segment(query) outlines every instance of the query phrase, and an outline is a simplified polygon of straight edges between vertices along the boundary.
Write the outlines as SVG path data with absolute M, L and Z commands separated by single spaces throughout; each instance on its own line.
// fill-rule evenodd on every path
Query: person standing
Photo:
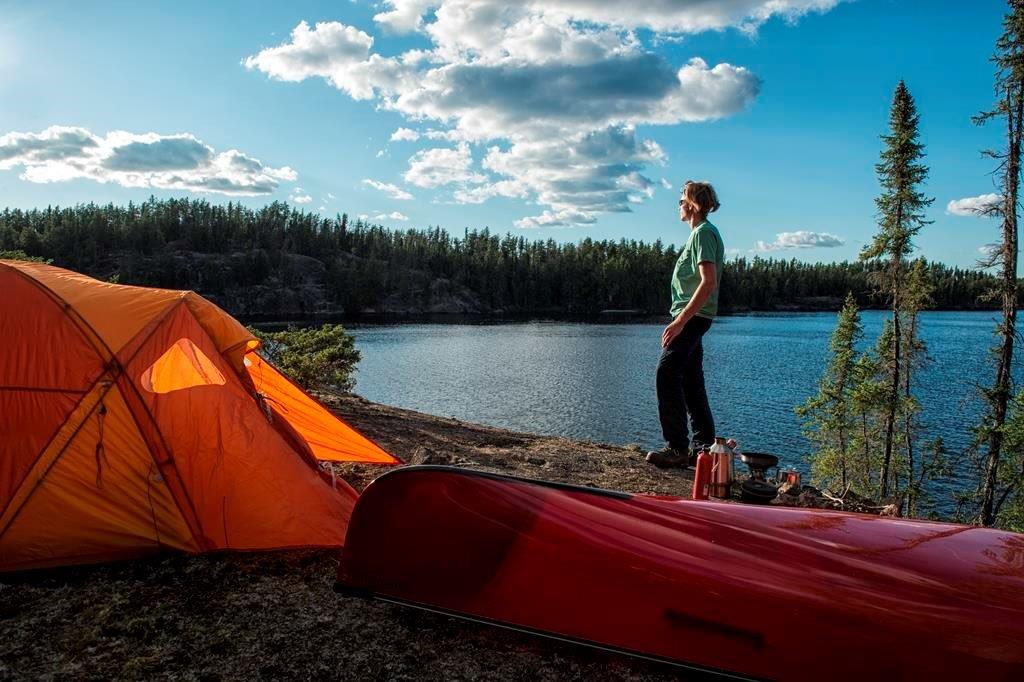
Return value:
M 663 449 L 647 453 L 647 461 L 661 468 L 693 466 L 698 449 L 714 442 L 715 426 L 705 387 L 702 339 L 717 314 L 719 287 L 723 270 L 725 249 L 720 232 L 707 218 L 708 214 L 717 211 L 721 204 L 711 183 L 688 181 L 684 184 L 679 204 L 680 221 L 690 224 L 690 233 L 675 265 L 671 282 L 671 321 L 664 329 L 661 341 L 662 352 L 657 366 L 656 381 L 659 419 L 666 445 Z M 693 430 L 692 451 L 688 427 L 688 418 Z

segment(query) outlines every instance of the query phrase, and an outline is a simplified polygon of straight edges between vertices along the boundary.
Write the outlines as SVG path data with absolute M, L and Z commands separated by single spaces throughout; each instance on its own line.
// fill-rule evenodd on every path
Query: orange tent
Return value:
M 342 545 L 356 492 L 320 469 L 320 460 L 394 464 L 397 460 L 325 409 L 256 354 L 259 342 L 232 317 L 195 293 L 111 284 L 45 264 L 0 260 L 0 495 L 0 571 L 113 560 L 170 548 L 192 552 Z

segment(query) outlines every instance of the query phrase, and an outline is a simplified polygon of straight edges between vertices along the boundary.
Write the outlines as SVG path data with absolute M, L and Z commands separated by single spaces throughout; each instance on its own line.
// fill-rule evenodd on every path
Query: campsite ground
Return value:
M 445 679 L 678 679 L 674 668 L 386 604 L 340 597 L 332 591 L 337 559 L 331 552 L 282 552 L 194 557 L 168 556 L 98 567 L 69 569 L 0 580 L 0 679 L 74 678 L 79 679 L 141 678 L 208 679 L 232 678 Z M 659 470 L 645 463 L 640 449 L 517 433 L 394 408 L 348 396 L 332 404 L 345 419 L 406 462 L 456 465 L 564 482 L 637 492 L 689 495 L 693 471 Z M 341 473 L 360 489 L 379 471 L 368 466 L 348 466 Z

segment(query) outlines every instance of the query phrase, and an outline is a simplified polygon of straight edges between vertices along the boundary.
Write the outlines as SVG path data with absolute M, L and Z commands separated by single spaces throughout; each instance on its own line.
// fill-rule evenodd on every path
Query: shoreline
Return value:
M 639 445 L 631 444 L 623 446 L 551 435 L 538 435 L 444 417 L 373 402 L 356 395 L 321 397 L 325 405 L 343 417 L 345 421 L 407 464 L 443 464 L 577 485 L 663 495 L 690 496 L 692 489 L 693 469 L 659 469 L 644 461 L 645 452 Z M 336 464 L 335 469 L 358 490 L 362 489 L 381 468 L 368 465 Z
M 669 315 L 617 313 L 604 315 L 564 314 L 518 314 L 514 315 L 482 313 L 431 313 L 411 314 L 381 313 L 309 315 L 241 315 L 236 317 L 241 323 L 263 329 L 281 329 L 291 326 L 309 326 L 333 323 L 345 326 L 382 326 L 402 324 L 436 324 L 491 325 L 536 323 L 619 324 L 665 324 L 669 319 Z M 831 309 L 780 309 L 730 311 L 719 313 L 718 317 L 725 318 L 755 316 L 796 315 L 834 313 L 839 311 Z M 944 308 L 921 311 L 925 315 L 940 313 L 1000 313 L 995 309 L 969 308 Z M 884 308 L 863 308 L 861 312 L 892 312 Z

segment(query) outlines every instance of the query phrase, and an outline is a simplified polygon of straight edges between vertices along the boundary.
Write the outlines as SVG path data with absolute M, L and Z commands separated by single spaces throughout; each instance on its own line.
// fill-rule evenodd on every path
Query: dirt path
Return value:
M 337 560 L 330 552 L 285 552 L 196 557 L 170 556 L 98 567 L 67 569 L 13 579 L 0 577 L 0 679 L 276 679 L 280 678 L 502 680 L 618 679 L 645 680 L 678 679 L 678 669 L 385 604 L 338 597 L 332 590 Z M 333 407 L 358 429 L 407 462 L 452 464 L 537 478 L 630 491 L 689 495 L 692 471 L 662 471 L 644 463 L 641 450 L 517 433 L 380 405 L 352 397 L 333 402 Z M 346 466 L 342 473 L 359 489 L 380 470 L 364 466 Z

